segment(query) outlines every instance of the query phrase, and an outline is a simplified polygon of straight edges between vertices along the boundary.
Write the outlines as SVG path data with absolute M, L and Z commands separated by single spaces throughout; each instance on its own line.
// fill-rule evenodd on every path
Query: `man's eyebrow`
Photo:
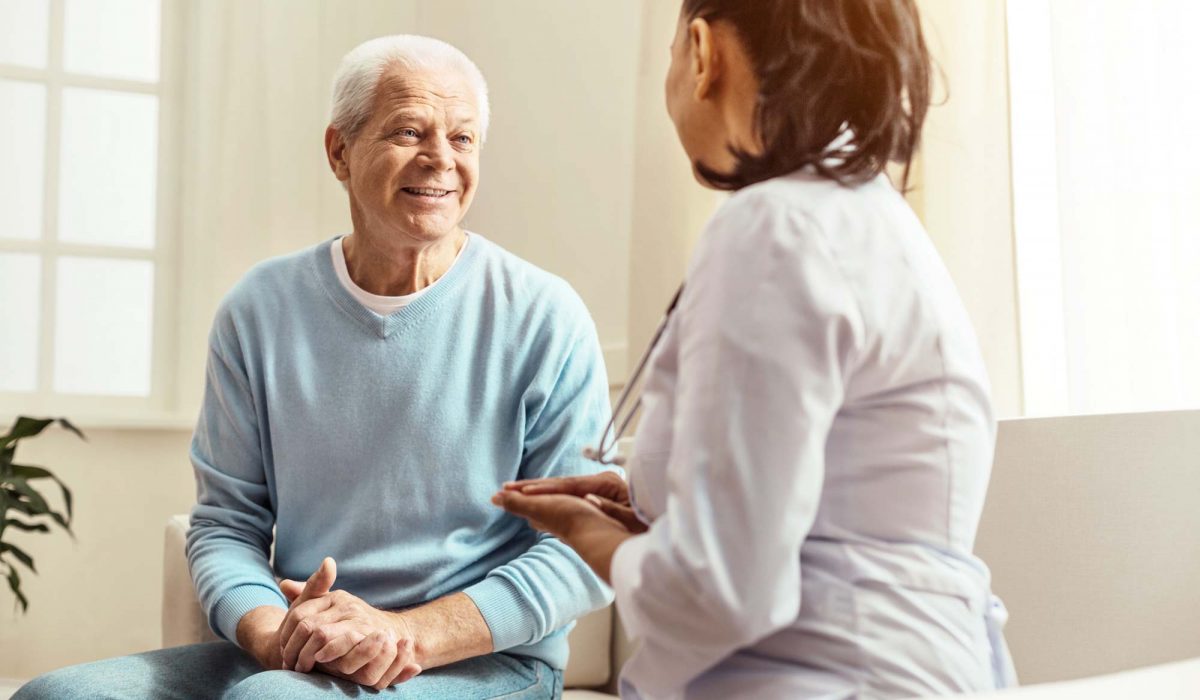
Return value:
M 404 120 L 418 120 L 427 118 L 428 114 L 423 110 L 408 108 L 399 110 L 390 115 L 387 120 L 389 123 Z
M 465 126 L 469 126 L 474 128 L 478 128 L 479 122 L 479 118 L 477 114 L 464 112 L 457 114 L 450 114 L 450 122 L 456 127 L 460 128 Z

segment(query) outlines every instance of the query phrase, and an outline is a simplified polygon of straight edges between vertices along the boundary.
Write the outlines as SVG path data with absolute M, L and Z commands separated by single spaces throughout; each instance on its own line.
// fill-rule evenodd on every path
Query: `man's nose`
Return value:
M 434 139 L 423 149 L 419 156 L 419 161 L 422 166 L 440 172 L 452 169 L 454 165 L 453 153 L 450 144 L 441 139 Z

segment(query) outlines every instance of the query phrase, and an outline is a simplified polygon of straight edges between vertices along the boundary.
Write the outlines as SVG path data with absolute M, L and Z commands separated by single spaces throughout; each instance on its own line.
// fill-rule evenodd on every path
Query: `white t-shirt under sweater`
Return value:
M 333 241 L 330 247 L 333 266 L 339 280 L 348 292 L 365 307 L 382 316 L 388 316 L 411 303 L 429 291 L 437 282 L 411 294 L 398 296 L 382 296 L 369 293 L 358 286 L 352 279 L 349 273 L 342 243 L 344 237 L 339 237 Z M 470 236 L 468 232 L 463 244 L 447 272 L 458 262 L 470 241 Z

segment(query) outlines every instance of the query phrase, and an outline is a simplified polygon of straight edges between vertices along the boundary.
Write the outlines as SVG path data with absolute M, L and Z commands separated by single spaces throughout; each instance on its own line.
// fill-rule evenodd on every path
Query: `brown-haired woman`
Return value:
M 621 695 L 634 698 L 897 698 L 987 690 L 1014 683 L 1001 632 L 1004 610 L 990 592 L 989 571 L 971 552 L 990 473 L 995 431 L 987 379 L 976 337 L 953 284 L 920 224 L 883 172 L 890 162 L 909 165 L 929 102 L 930 64 L 913 0 L 684 0 L 666 83 L 667 106 L 700 183 L 734 192 L 705 230 L 677 305 L 651 357 L 628 485 L 611 471 L 588 477 L 509 484 L 495 502 L 564 540 L 613 585 L 624 626 L 642 645 L 622 672 Z

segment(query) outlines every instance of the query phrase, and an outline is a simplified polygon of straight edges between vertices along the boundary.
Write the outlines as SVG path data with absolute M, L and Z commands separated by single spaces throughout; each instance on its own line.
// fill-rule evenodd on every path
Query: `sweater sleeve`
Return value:
M 490 572 L 483 580 L 465 590 L 478 607 L 492 633 L 495 652 L 535 643 L 586 613 L 607 605 L 613 597 L 610 589 L 571 548 L 552 536 L 541 534 L 526 552 Z M 558 374 L 541 383 L 525 399 L 531 410 L 527 418 L 524 456 L 520 475 L 523 479 L 596 473 L 600 466 L 582 457 L 583 448 L 598 438 L 609 416 L 608 382 L 595 329 L 589 319 L 561 362 L 555 364 Z
M 189 453 L 197 481 L 197 502 L 192 511 L 186 546 L 189 567 L 201 604 L 215 633 L 236 644 L 236 628 L 242 616 L 260 605 L 287 608 L 286 600 L 278 587 L 269 562 L 274 517 L 266 478 L 258 421 L 247 374 L 228 311 L 223 309 L 211 332 L 203 403 Z

